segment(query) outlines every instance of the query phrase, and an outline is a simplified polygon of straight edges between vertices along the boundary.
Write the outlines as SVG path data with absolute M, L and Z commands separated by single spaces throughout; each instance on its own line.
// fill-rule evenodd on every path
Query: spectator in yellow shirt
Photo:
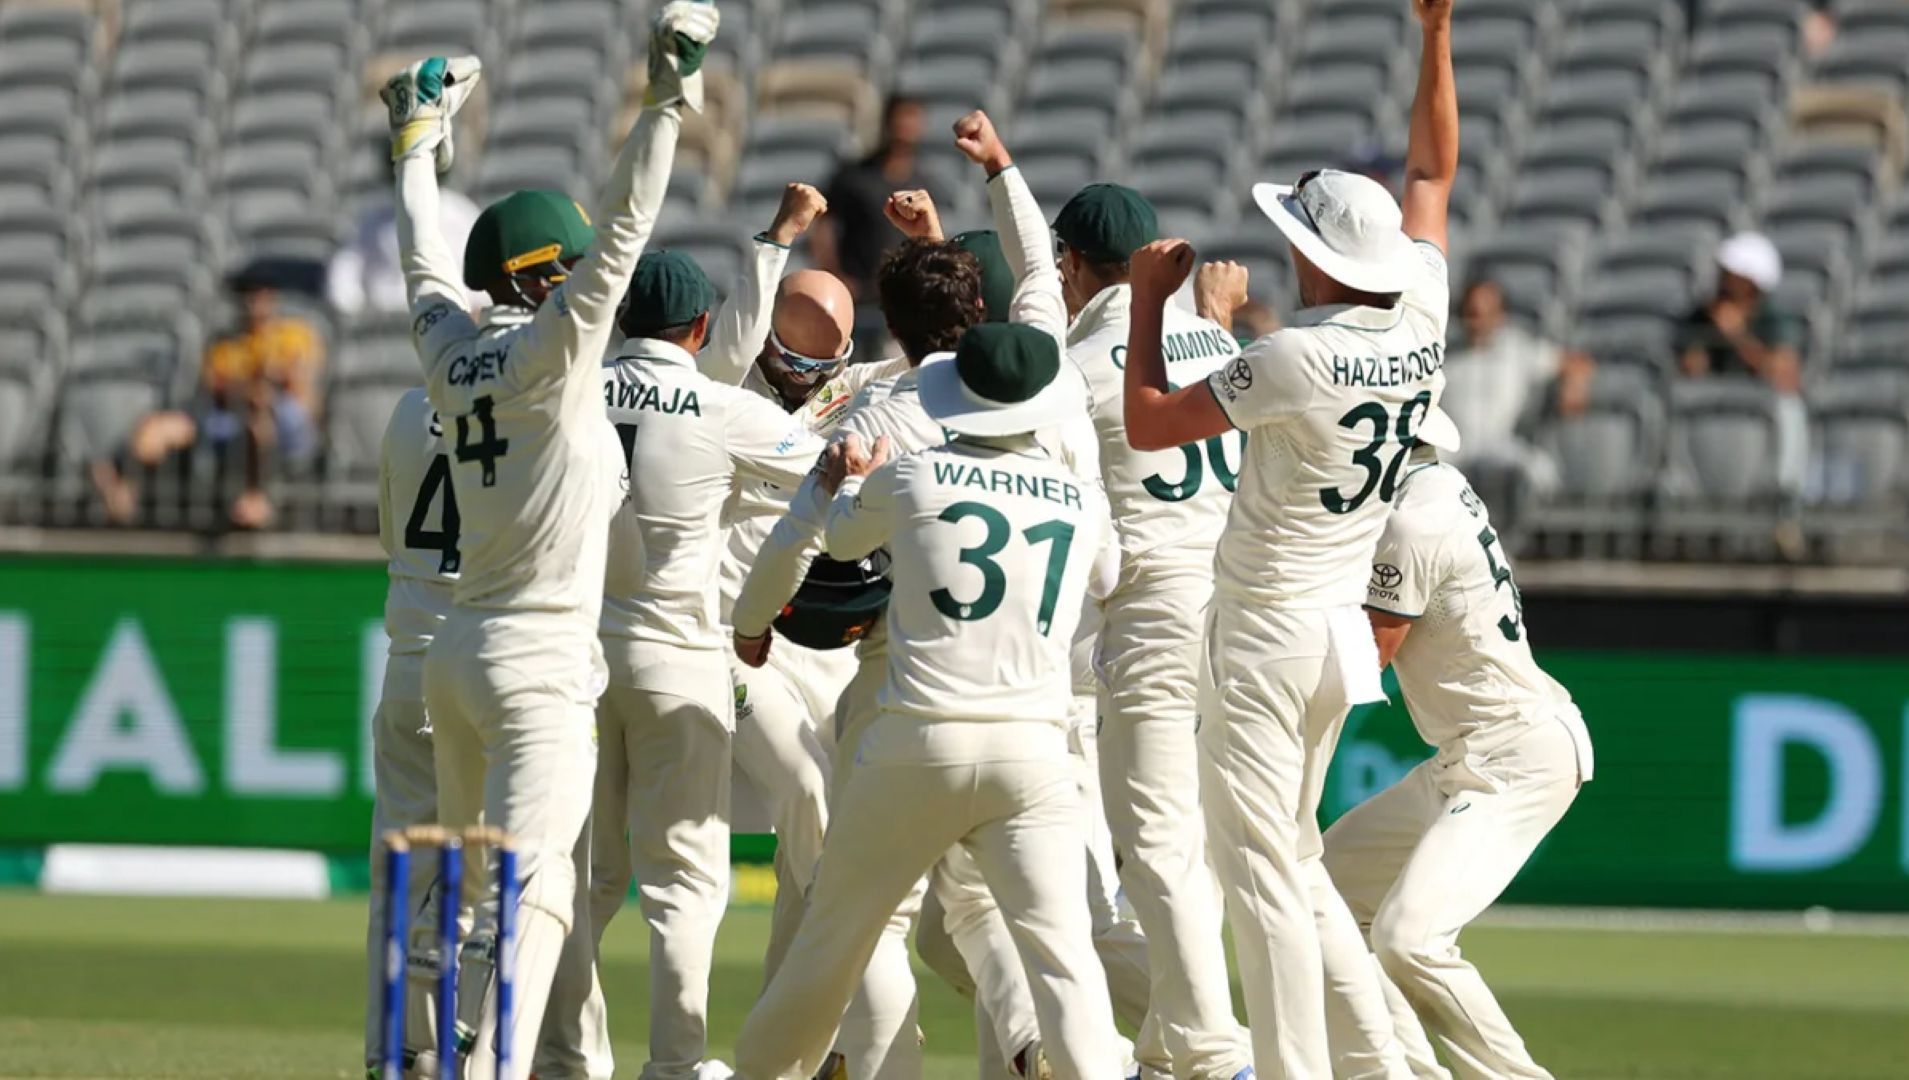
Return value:
M 307 320 L 279 313 L 277 289 L 255 268 L 246 268 L 230 280 L 242 316 L 238 330 L 212 343 L 204 356 L 200 394 L 187 410 L 161 410 L 142 419 L 131 435 L 124 455 L 132 463 L 152 470 L 172 456 L 202 442 L 211 447 L 224 464 L 234 463 L 233 454 L 241 451 L 245 487 L 229 509 L 233 527 L 260 528 L 270 523 L 274 510 L 264 486 L 270 460 L 308 458 L 315 450 L 319 402 L 318 379 L 325 359 L 322 335 Z M 129 524 L 137 514 L 137 493 L 117 462 L 100 461 L 91 469 L 111 521 Z

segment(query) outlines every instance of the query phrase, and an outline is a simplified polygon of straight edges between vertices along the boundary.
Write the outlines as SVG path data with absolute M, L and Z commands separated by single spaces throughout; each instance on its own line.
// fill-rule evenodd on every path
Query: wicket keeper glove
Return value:
M 677 104 L 700 113 L 705 100 L 701 69 L 719 24 L 719 10 L 707 0 L 675 0 L 663 7 L 655 19 L 651 36 L 648 69 L 649 82 L 644 101 L 646 107 L 661 107 Z
M 387 82 L 380 95 L 388 107 L 392 138 L 392 161 L 429 153 L 433 154 L 438 173 L 449 172 L 455 157 L 452 119 L 473 91 L 483 72 L 480 60 L 475 56 L 454 58 L 432 57 L 409 66 Z

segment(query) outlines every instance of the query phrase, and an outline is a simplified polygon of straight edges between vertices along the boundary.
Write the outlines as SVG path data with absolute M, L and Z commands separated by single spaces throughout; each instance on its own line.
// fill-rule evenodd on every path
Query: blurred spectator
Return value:
M 355 315 L 367 312 L 403 312 L 409 309 L 399 260 L 395 202 L 388 183 L 386 196 L 366 210 L 354 227 L 350 239 L 335 253 L 328 271 L 327 293 L 331 304 L 340 314 Z M 453 252 L 461 254 L 480 211 L 466 196 L 447 188 L 441 190 L 439 219 L 442 233 Z M 472 303 L 481 304 L 488 300 L 480 293 L 472 295 Z M 379 154 L 388 160 L 388 154 L 380 143 Z
M 1776 391 L 1777 487 L 1792 505 L 1799 498 L 1807 477 L 1809 448 L 1808 415 L 1802 395 L 1801 359 L 1802 323 L 1768 298 L 1783 280 L 1781 253 L 1769 239 L 1758 233 L 1742 233 L 1725 240 L 1717 254 L 1719 276 L 1715 295 L 1686 318 L 1679 336 L 1680 367 L 1686 377 L 1758 378 Z M 1800 531 L 1788 520 L 1777 538 L 1786 551 L 1800 543 Z
M 212 449 L 221 465 L 229 468 L 235 453 L 243 451 L 244 488 L 229 510 L 234 527 L 256 529 L 269 525 L 274 512 L 266 487 L 268 461 L 308 459 L 317 449 L 318 385 L 324 361 L 324 338 L 306 319 L 280 314 L 278 285 L 267 269 L 255 263 L 228 279 L 241 316 L 237 330 L 211 343 L 203 360 L 200 393 L 189 410 L 163 410 L 146 416 L 135 427 L 123 455 L 127 462 L 150 470 L 200 443 Z M 136 514 L 137 494 L 119 462 L 108 460 L 92 464 L 93 478 L 112 522 L 129 523 Z
M 927 177 L 918 153 L 924 134 L 925 114 L 920 102 L 904 97 L 893 97 L 885 107 L 879 144 L 873 152 L 859 161 L 845 162 L 831 179 L 825 193 L 830 209 L 811 232 L 811 249 L 816 267 L 832 272 L 846 282 L 860 304 L 867 308 L 875 303 L 875 281 L 883 256 L 903 239 L 887 223 L 883 210 L 893 192 L 924 189 L 939 203 L 943 194 Z
M 1742 233 L 1724 241 L 1717 254 L 1719 277 L 1715 296 L 1693 311 L 1684 321 L 1678 340 L 1682 372 L 1688 377 L 1753 377 L 1763 380 L 1780 394 L 1787 417 L 1779 434 L 1783 442 L 1781 474 L 1786 492 L 1798 489 L 1806 467 L 1806 414 L 1801 400 L 1801 322 L 1767 298 L 1782 283 L 1782 257 L 1772 242 L 1758 233 Z
M 1441 405 L 1460 428 L 1464 451 L 1456 459 L 1498 514 L 1512 519 L 1527 496 L 1546 494 L 1556 488 L 1556 465 L 1520 434 L 1539 416 L 1572 417 L 1585 410 L 1595 369 L 1589 356 L 1562 348 L 1509 321 L 1503 291 L 1495 281 L 1478 278 L 1462 292 L 1458 311 L 1464 337 L 1446 359 L 1447 385 Z
M 1804 54 L 1807 59 L 1814 60 L 1826 53 L 1837 37 L 1838 25 L 1829 0 L 1811 0 L 1810 9 L 1804 17 L 1802 36 Z

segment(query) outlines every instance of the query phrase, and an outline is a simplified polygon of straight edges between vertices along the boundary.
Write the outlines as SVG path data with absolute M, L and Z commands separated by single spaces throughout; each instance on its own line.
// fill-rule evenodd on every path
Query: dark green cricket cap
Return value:
M 716 290 L 701 267 L 687 253 L 671 250 L 658 250 L 642 255 L 632 279 L 623 326 L 625 333 L 633 337 L 649 337 L 660 331 L 689 323 L 710 310 L 717 301 Z
M 953 362 L 962 383 L 974 394 L 987 401 L 1007 405 L 1019 404 L 1033 398 L 1052 383 L 1060 371 L 1061 357 L 1057 341 L 1051 334 L 1027 325 L 1008 323 L 983 323 L 968 329 L 959 344 Z
M 1093 263 L 1120 263 L 1129 261 L 1136 250 L 1160 238 L 1157 214 L 1151 203 L 1137 191 L 1119 184 L 1097 183 L 1083 188 L 1063 207 L 1052 227 L 1061 242 Z
M 988 322 L 1008 322 L 1015 290 L 1015 284 L 1013 272 L 1004 254 L 998 233 L 993 230 L 975 230 L 955 236 L 951 242 L 974 255 L 981 265 L 982 295 Z
M 582 257 L 595 239 L 590 219 L 579 203 L 564 193 L 546 190 L 524 190 L 510 195 L 487 208 L 475 222 L 466 247 L 464 265 L 465 285 L 483 290 L 507 275 L 550 263 Z

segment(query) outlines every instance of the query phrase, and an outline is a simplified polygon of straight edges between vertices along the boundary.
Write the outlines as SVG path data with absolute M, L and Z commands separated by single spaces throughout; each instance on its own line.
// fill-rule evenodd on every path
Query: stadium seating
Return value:
M 1901 184 L 1909 151 L 1909 2 L 1834 0 L 1840 33 L 1811 56 L 1798 0 L 1465 0 L 1454 33 L 1466 132 L 1452 255 L 1455 274 L 1496 276 L 1519 320 L 1598 359 L 1602 386 L 1593 412 L 1544 436 L 1563 481 L 1538 530 L 1577 549 L 1626 550 L 1669 530 L 1747 537 L 1763 528 L 1769 496 L 1744 472 L 1766 433 L 1743 389 L 1679 386 L 1668 344 L 1676 322 L 1711 284 L 1710 250 L 1727 232 L 1755 226 L 1775 240 L 1788 266 L 1779 298 L 1804 318 L 1814 438 L 1827 456 L 1810 490 L 1832 539 L 1870 525 L 1901 532 L 1902 469 L 1883 469 L 1909 420 L 1901 395 L 1857 393 L 1879 366 L 1894 387 L 1909 351 L 1909 203 Z M 362 211 L 386 197 L 377 84 L 409 56 L 474 50 L 488 65 L 451 182 L 482 201 L 527 184 L 593 194 L 640 99 L 646 0 L 0 0 L 0 516 L 21 516 L 85 491 L 78 474 L 91 456 L 113 452 L 141 410 L 193 394 L 199 344 L 226 319 L 218 275 L 257 254 L 324 259 Z M 1049 212 L 1083 182 L 1123 178 L 1156 200 L 1168 228 L 1255 269 L 1254 293 L 1291 315 L 1290 258 L 1243 197 L 1251 182 L 1323 166 L 1395 158 L 1403 147 L 1418 37 L 1405 0 L 720 0 L 725 25 L 711 62 L 709 116 L 689 124 L 661 235 L 727 281 L 788 180 L 824 181 L 839 158 L 869 143 L 884 94 L 916 95 L 938 125 L 977 105 L 995 113 Z M 359 500 L 376 447 L 372 418 L 410 374 L 400 322 L 345 322 L 316 310 L 333 340 L 320 503 Z M 986 203 L 951 148 L 936 139 L 928 163 L 950 183 L 949 227 L 982 225 Z M 1655 482 L 1696 484 L 1704 506 Z

